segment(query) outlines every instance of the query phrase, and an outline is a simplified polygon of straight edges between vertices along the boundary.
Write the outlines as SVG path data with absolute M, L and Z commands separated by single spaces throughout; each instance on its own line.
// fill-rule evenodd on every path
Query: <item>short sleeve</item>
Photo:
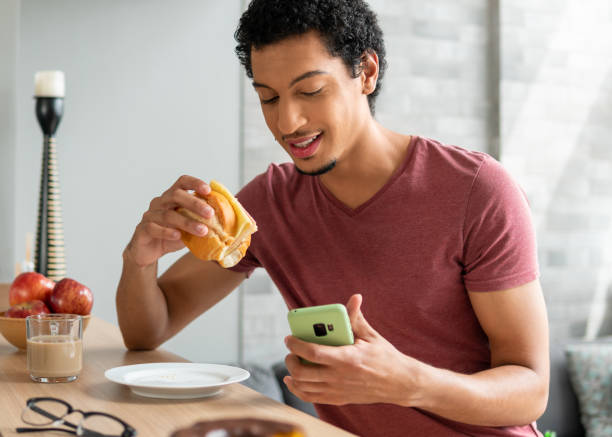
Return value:
M 528 203 L 525 195 L 518 185 L 501 165 L 492 158 L 487 157 L 481 165 L 476 175 L 467 201 L 463 234 L 463 277 L 466 288 L 470 291 L 496 291 L 516 287 L 535 280 L 538 276 L 537 250 L 535 232 Z
M 240 262 L 234 266 L 227 269 L 239 273 L 244 273 L 248 279 L 251 275 L 255 269 L 255 268 L 260 267 L 260 263 L 254 256 L 251 252 L 250 247 L 247 252 Z

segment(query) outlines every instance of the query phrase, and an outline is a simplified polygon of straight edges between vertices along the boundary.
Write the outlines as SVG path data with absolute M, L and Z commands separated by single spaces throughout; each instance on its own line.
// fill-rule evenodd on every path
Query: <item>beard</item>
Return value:
M 296 165 L 295 167 L 298 172 L 299 173 L 303 175 L 310 176 L 318 176 L 326 173 L 332 170 L 335 166 L 337 162 L 336 158 L 331 160 L 331 161 L 318 169 L 313 171 L 305 171 L 301 169 Z

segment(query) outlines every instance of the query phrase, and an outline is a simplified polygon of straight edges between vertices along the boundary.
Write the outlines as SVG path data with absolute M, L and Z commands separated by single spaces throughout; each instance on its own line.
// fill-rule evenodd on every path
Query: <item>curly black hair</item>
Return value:
M 330 54 L 341 58 L 354 78 L 361 73 L 362 58 L 365 53 L 375 51 L 379 60 L 379 71 L 376 89 L 368 97 L 370 111 L 374 114 L 376 96 L 379 94 L 386 66 L 383 34 L 378 24 L 376 16 L 364 0 L 253 0 L 242 15 L 237 29 L 234 35 L 237 45 L 235 51 L 249 78 L 253 77 L 251 61 L 251 48 L 258 49 L 289 37 L 315 31 L 319 33 Z

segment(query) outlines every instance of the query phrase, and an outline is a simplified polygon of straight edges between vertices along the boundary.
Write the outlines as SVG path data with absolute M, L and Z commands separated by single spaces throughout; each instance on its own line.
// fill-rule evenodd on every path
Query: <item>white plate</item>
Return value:
M 148 363 L 111 368 L 104 373 L 105 377 L 114 382 L 129 386 L 133 393 L 141 396 L 171 399 L 187 399 L 212 396 L 220 392 L 223 386 L 245 380 L 250 376 L 249 372 L 240 368 L 226 365 L 193 363 Z

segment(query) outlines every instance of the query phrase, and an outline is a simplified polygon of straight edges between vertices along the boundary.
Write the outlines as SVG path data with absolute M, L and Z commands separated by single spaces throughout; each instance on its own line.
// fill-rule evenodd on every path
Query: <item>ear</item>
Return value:
M 362 93 L 368 95 L 372 93 L 376 88 L 379 70 L 379 60 L 376 52 L 372 50 L 368 50 L 362 55 L 361 62 L 361 67 Z

